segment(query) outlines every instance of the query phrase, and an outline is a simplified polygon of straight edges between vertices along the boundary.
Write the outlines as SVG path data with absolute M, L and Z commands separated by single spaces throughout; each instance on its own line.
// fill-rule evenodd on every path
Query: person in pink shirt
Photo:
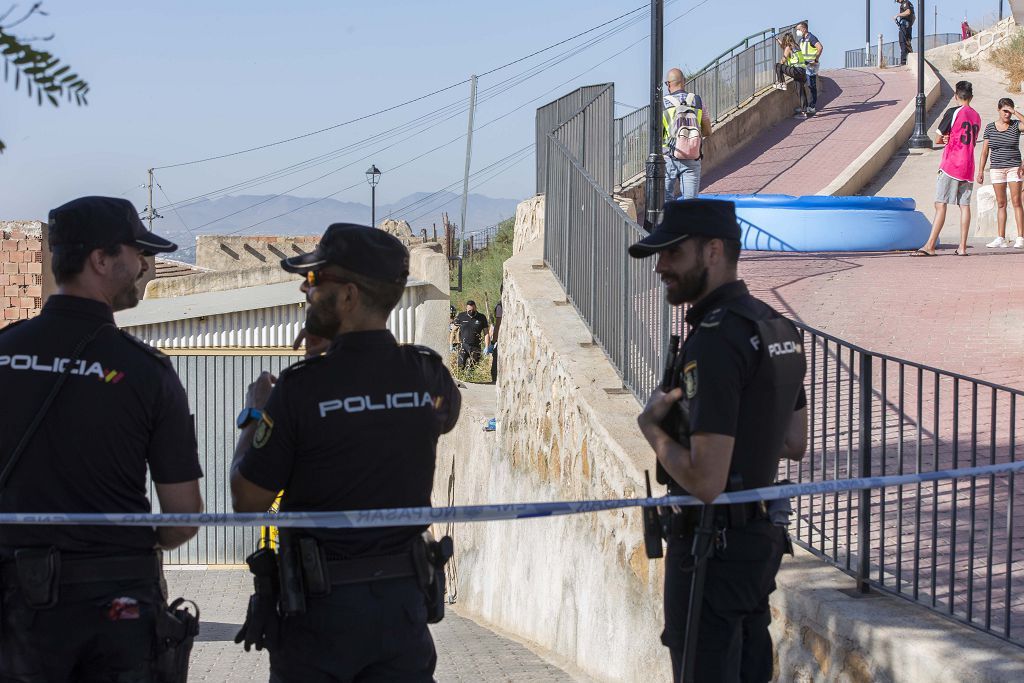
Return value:
M 959 245 L 954 254 L 962 256 L 967 256 L 967 239 L 971 218 L 970 204 L 975 176 L 975 150 L 981 128 L 981 116 L 969 105 L 974 96 L 971 82 L 961 81 L 955 85 L 955 95 L 957 106 L 946 111 L 939 123 L 936 144 L 945 145 L 938 173 L 936 187 L 935 216 L 929 238 L 923 246 L 910 255 L 915 256 L 934 256 L 937 242 L 946 217 L 947 205 L 954 204 L 959 205 L 961 218 L 960 225 L 961 231 Z

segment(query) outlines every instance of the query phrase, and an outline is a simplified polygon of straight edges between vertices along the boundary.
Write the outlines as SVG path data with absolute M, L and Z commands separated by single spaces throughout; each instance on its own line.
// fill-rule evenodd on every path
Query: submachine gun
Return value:
M 713 550 L 713 539 L 715 534 L 713 506 L 705 504 L 700 509 L 697 523 L 693 530 L 693 542 L 689 559 L 683 569 L 690 574 L 691 580 L 684 648 L 682 681 L 693 681 L 697 640 L 708 558 Z M 643 513 L 645 547 L 648 558 L 655 559 L 663 557 L 662 538 L 667 539 L 672 530 L 674 517 L 680 515 L 676 508 L 645 507 Z M 662 391 L 669 392 L 679 387 L 682 374 L 679 367 L 682 357 L 680 353 L 680 335 L 671 335 L 666 366 L 661 385 Z M 662 424 L 662 428 L 684 446 L 689 448 L 689 431 L 688 416 L 677 402 L 672 407 Z M 659 462 L 656 467 L 657 483 L 668 484 L 672 479 Z M 649 472 L 645 471 L 647 497 L 652 497 Z

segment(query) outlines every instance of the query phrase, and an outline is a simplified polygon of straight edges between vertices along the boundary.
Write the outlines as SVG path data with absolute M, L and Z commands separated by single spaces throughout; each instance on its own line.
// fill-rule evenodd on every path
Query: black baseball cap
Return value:
M 715 238 L 737 240 L 741 240 L 741 231 L 735 215 L 735 204 L 730 201 L 698 198 L 666 202 L 664 207 L 663 220 L 643 239 L 629 247 L 629 255 L 635 258 L 645 258 L 665 248 L 678 243 L 691 236 L 700 235 Z
M 300 274 L 319 269 L 327 265 L 335 265 L 372 279 L 402 284 L 406 283 L 409 273 L 409 252 L 399 239 L 383 230 L 362 225 L 346 223 L 334 223 L 327 228 L 316 249 L 312 252 L 281 260 L 281 267 L 288 272 Z
M 128 244 L 150 253 L 172 252 L 178 249 L 176 244 L 149 231 L 144 227 L 133 204 L 126 199 L 96 196 L 86 196 L 71 201 L 51 210 L 48 215 L 48 240 L 50 247 L 75 246 L 91 249 L 109 247 L 121 244 Z

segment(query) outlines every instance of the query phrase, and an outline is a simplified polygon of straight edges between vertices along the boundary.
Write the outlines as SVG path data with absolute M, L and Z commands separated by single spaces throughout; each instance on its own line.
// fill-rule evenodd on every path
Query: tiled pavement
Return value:
M 808 119 L 785 119 L 761 134 L 721 165 L 706 173 L 703 179 L 702 194 L 766 194 L 813 195 L 827 186 L 879 136 L 913 97 L 916 91 L 916 83 L 912 73 L 906 67 L 878 71 L 843 69 L 823 72 L 819 79 L 819 113 Z
M 212 569 L 171 569 L 166 572 L 170 597 L 184 596 L 198 603 L 202 612 L 201 632 L 192 654 L 189 681 L 246 682 L 268 680 L 269 660 L 266 652 L 246 652 L 232 641 L 242 621 L 251 586 L 251 576 L 243 569 L 216 568 Z M 564 683 L 581 680 L 547 662 L 521 643 L 493 632 L 449 608 L 443 621 L 431 628 L 438 654 L 438 666 L 434 677 L 440 682 L 518 681 L 541 683 Z

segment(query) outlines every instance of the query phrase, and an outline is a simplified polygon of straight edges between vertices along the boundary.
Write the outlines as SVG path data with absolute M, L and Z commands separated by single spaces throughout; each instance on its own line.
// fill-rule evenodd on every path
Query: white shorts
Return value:
M 991 184 L 1005 184 L 1008 182 L 1022 182 L 1019 171 L 1019 167 L 1011 167 L 1013 168 L 997 169 L 994 168 L 990 169 Z

